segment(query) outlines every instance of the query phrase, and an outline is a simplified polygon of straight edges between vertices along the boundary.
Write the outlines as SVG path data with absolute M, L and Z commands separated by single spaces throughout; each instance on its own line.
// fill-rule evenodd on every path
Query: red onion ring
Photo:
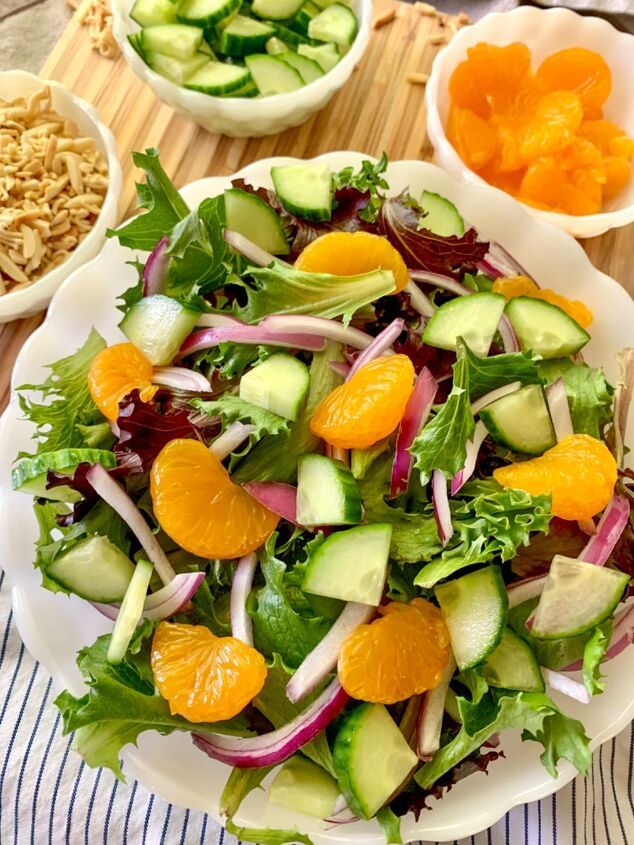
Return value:
M 414 459 L 408 450 L 421 429 L 425 425 L 434 401 L 437 390 L 438 384 L 427 367 L 423 367 L 417 378 L 398 429 L 394 457 L 391 474 L 390 491 L 390 497 L 394 498 L 407 492 Z
M 379 357 L 391 347 L 393 343 L 399 336 L 403 330 L 405 324 L 403 318 L 396 318 L 385 329 L 380 332 L 357 358 L 352 365 L 346 377 L 346 382 L 361 368 L 366 364 Z
M 232 582 L 230 597 L 230 615 L 232 636 L 253 647 L 253 630 L 252 621 L 246 609 L 246 603 L 251 590 L 254 577 L 258 563 L 256 553 L 250 553 L 239 560 Z

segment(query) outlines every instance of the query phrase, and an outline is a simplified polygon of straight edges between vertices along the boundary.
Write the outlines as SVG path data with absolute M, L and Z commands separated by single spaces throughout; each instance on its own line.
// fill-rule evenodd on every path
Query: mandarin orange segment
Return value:
M 604 154 L 609 154 L 610 150 L 610 141 L 623 135 L 622 130 L 615 124 L 610 121 L 602 119 L 590 120 L 586 118 L 582 123 L 579 129 L 579 135 L 588 140 Z
M 399 252 L 384 237 L 366 232 L 348 232 L 334 231 L 321 236 L 308 244 L 300 254 L 295 263 L 296 268 L 305 272 L 324 273 L 347 276 L 365 273 L 380 269 L 393 272 L 397 291 L 403 290 L 410 280 L 405 263 Z
M 412 361 L 405 355 L 399 354 L 379 358 L 364 365 L 346 382 L 338 387 L 322 400 L 311 420 L 311 431 L 333 447 L 365 449 L 391 434 L 400 422 L 412 390 L 415 373 Z
M 484 119 L 489 118 L 490 108 L 485 91 L 478 81 L 473 65 L 470 61 L 463 61 L 456 66 L 449 81 L 449 91 L 452 102 L 458 107 L 469 110 Z
M 121 343 L 103 349 L 94 358 L 88 374 L 88 387 L 93 400 L 101 412 L 111 421 L 116 421 L 119 414 L 119 401 L 134 389 L 140 389 L 142 401 L 149 401 L 157 389 L 152 383 L 153 365 L 133 343 Z
M 202 442 L 191 439 L 176 439 L 169 442 L 161 451 L 153 463 L 150 478 L 150 489 L 154 513 L 162 529 L 182 548 L 203 558 L 220 559 L 238 558 L 260 547 L 276 528 L 279 518 L 254 499 L 241 487 L 232 482 L 228 472 L 216 456 Z
M 572 140 L 583 120 L 583 112 L 580 99 L 577 95 L 568 91 L 553 91 L 541 98 L 534 113 L 523 127 L 519 149 L 520 157 L 525 163 L 538 156 L 546 156 L 564 149 Z
M 523 490 L 533 495 L 552 494 L 552 511 L 554 515 L 567 520 L 587 520 L 602 511 L 612 497 L 617 477 L 617 469 L 615 459 L 602 441 L 584 434 L 574 434 L 566 437 L 540 457 L 496 469 L 493 474 L 496 481 L 505 487 Z
M 630 162 L 623 158 L 613 156 L 609 156 L 604 159 L 604 163 L 606 180 L 603 186 L 603 196 L 607 199 L 614 197 L 623 190 L 630 180 L 632 171 Z
M 406 699 L 437 686 L 450 656 L 449 634 L 440 610 L 430 602 L 415 597 L 409 604 L 394 602 L 378 609 L 381 617 L 371 623 L 358 626 L 344 642 L 338 662 L 338 677 L 344 689 L 352 698 L 373 703 L 392 704 Z
M 470 110 L 461 108 L 453 108 L 449 119 L 448 130 L 448 138 L 466 164 L 472 169 L 479 170 L 487 164 L 496 154 L 498 143 L 495 132 L 486 121 Z
M 525 296 L 543 300 L 559 307 L 580 325 L 586 328 L 593 322 L 593 313 L 583 302 L 576 300 L 571 300 L 549 289 L 542 289 L 531 279 L 522 275 L 513 277 L 502 278 L 495 280 L 492 290 L 497 293 L 501 293 L 508 301 L 514 297 Z
M 468 61 L 472 68 L 472 73 L 490 102 L 501 101 L 505 104 L 523 82 L 526 76 L 530 71 L 530 51 L 526 45 L 518 42 L 503 46 L 488 44 L 481 42 L 467 50 Z
M 559 51 L 546 58 L 537 71 L 536 76 L 538 82 L 546 91 L 565 90 L 578 94 L 585 108 L 599 108 L 605 103 L 611 91 L 612 81 L 610 68 L 600 54 L 583 48 L 575 47 Z
M 634 156 L 634 140 L 626 135 L 622 135 L 609 140 L 609 152 L 610 156 L 623 158 L 629 161 Z
M 266 680 L 267 670 L 263 656 L 252 647 L 233 637 L 216 637 L 206 626 L 161 622 L 153 636 L 151 652 L 151 663 L 155 684 L 161 696 L 168 702 L 171 713 L 180 715 L 192 722 L 216 722 L 234 717 L 260 692 Z

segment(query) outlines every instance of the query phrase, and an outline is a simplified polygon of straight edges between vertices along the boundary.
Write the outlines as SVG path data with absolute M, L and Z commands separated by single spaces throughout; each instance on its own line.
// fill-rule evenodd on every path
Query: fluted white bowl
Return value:
M 612 71 L 612 91 L 604 107 L 605 116 L 619 125 L 629 136 L 634 136 L 634 36 L 620 32 L 604 20 L 596 17 L 583 16 L 564 8 L 544 10 L 531 7 L 522 7 L 509 12 L 490 14 L 475 24 L 461 29 L 435 59 L 426 89 L 427 130 L 439 164 L 453 174 L 467 181 L 483 183 L 482 179 L 464 163 L 447 138 L 445 130 L 450 104 L 448 85 L 453 69 L 466 58 L 467 49 L 480 42 L 503 46 L 518 41 L 527 44 L 531 51 L 534 70 L 548 56 L 561 49 L 578 46 L 601 53 Z M 529 213 L 579 238 L 592 237 L 634 221 L 634 177 L 625 190 L 605 204 L 601 213 L 578 216 L 546 211 L 524 205 Z

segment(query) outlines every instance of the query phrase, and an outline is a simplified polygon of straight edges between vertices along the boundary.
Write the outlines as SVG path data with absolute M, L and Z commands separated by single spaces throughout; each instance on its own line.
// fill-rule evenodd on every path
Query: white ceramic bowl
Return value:
M 386 175 L 393 195 L 407 188 L 416 196 L 425 188 L 448 197 L 487 239 L 495 239 L 511 252 L 541 284 L 587 303 L 595 315 L 591 340 L 583 354 L 592 366 L 603 365 L 612 384 L 617 376 L 615 354 L 631 340 L 634 303 L 622 287 L 594 268 L 581 247 L 566 234 L 529 217 L 517 202 L 496 189 L 459 182 L 440 168 L 418 161 L 391 162 Z M 0 422 L 0 563 L 9 578 L 15 622 L 28 649 L 53 677 L 56 689 L 68 687 L 74 695 L 84 695 L 85 686 L 74 660 L 78 649 L 111 629 L 111 623 L 85 601 L 41 589 L 39 573 L 31 565 L 37 531 L 30 497 L 10 489 L 10 469 L 18 451 L 32 449 L 32 425 L 23 419 L 15 393 Z M 497 821 L 514 805 L 543 798 L 570 781 L 576 771 L 562 759 L 557 780 L 552 779 L 539 761 L 541 746 L 533 742 L 521 743 L 519 730 L 504 732 L 501 739 L 505 756 L 490 766 L 488 776 L 478 773 L 463 779 L 416 821 L 411 813 L 402 820 L 403 840 L 450 841 L 476 833 Z M 135 255 L 112 239 L 93 262 L 77 271 L 55 296 L 44 325 L 29 338 L 17 359 L 11 385 L 41 382 L 48 372 L 44 365 L 76 350 L 85 340 L 93 325 L 111 344 L 123 340 L 115 299 L 137 280 L 134 268 L 125 263 Z M 229 768 L 199 752 L 185 733 L 163 737 L 151 731 L 140 736 L 138 746 L 128 745 L 123 752 L 126 774 L 172 803 L 218 816 L 219 799 Z M 634 669 L 634 646 L 606 664 L 606 692 L 583 705 L 554 692 L 552 697 L 567 714 L 584 721 L 593 749 L 623 729 L 634 716 L 631 680 Z M 270 804 L 263 789 L 250 793 L 235 821 L 250 827 L 299 828 L 316 845 L 385 845 L 377 823 L 360 821 L 329 829 L 322 821 Z M 242 178 L 257 186 L 271 187 L 270 166 L 297 162 L 289 157 L 257 161 L 232 176 L 204 178 L 182 188 L 182 195 L 191 208 L 229 187 L 233 178 Z M 348 165 L 358 167 L 365 156 L 354 152 L 335 152 L 317 158 L 336 171 Z M 634 446 L 634 421 L 631 417 L 626 442 Z M 81 294 L 87 283 L 93 287 L 91 300 Z
M 634 135 L 634 36 L 620 32 L 604 20 L 596 17 L 582 16 L 563 8 L 545 10 L 529 7 L 522 7 L 509 12 L 490 14 L 474 25 L 461 29 L 435 59 L 429 81 L 426 87 L 427 131 L 439 164 L 455 175 L 467 181 L 482 183 L 482 179 L 467 167 L 446 137 L 445 130 L 450 103 L 448 84 L 454 68 L 465 59 L 467 49 L 481 41 L 502 46 L 517 41 L 526 43 L 531 50 L 534 71 L 546 57 L 559 50 L 576 46 L 596 51 L 604 57 L 612 71 L 612 91 L 604 109 L 605 116 L 619 125 L 630 137 Z M 598 214 L 577 216 L 545 211 L 525 205 L 529 213 L 580 238 L 592 237 L 634 221 L 634 179 L 630 179 L 629 187 L 604 205 L 604 210 Z
M 177 112 L 211 132 L 236 137 L 257 137 L 276 134 L 305 122 L 313 113 L 324 108 L 339 88 L 345 84 L 368 44 L 372 11 L 372 0 L 352 0 L 351 5 L 357 16 L 359 24 L 358 34 L 349 51 L 331 71 L 312 83 L 294 92 L 259 98 L 215 97 L 180 87 L 150 69 L 127 41 L 129 35 L 139 30 L 139 26 L 128 16 L 135 0 L 112 0 L 113 24 L 114 35 L 128 63 L 136 75 L 148 84 L 158 98 L 169 105 Z
M 109 184 L 100 214 L 93 228 L 67 260 L 26 288 L 0 296 L 0 323 L 27 316 L 46 308 L 56 290 L 70 274 L 96 256 L 102 246 L 106 230 L 116 225 L 118 218 L 118 204 L 122 188 L 122 173 L 117 154 L 116 144 L 112 133 L 101 121 L 94 107 L 76 96 L 58 82 L 42 79 L 32 74 L 17 69 L 0 73 L 0 99 L 10 100 L 27 95 L 47 84 L 51 89 L 53 110 L 74 121 L 84 135 L 94 138 L 98 148 L 107 160 Z

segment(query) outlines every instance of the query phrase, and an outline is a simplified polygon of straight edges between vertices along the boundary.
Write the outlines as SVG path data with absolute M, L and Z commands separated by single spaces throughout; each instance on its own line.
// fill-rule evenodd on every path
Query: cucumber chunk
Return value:
M 437 235 L 444 237 L 449 237 L 453 236 L 462 237 L 465 230 L 464 221 L 454 204 L 441 195 L 424 190 L 419 204 L 424 214 L 419 218 L 419 226 Z
M 320 766 L 296 754 L 285 762 L 276 775 L 269 788 L 269 801 L 290 810 L 324 819 L 331 815 L 340 792 L 337 782 Z
M 270 55 L 279 55 L 290 52 L 290 47 L 278 37 L 275 36 L 268 39 L 265 46 L 266 52 Z
M 355 481 L 349 469 L 342 463 L 320 455 L 310 454 L 299 457 L 298 463 L 297 522 L 304 526 L 340 525 L 355 524 L 361 521 L 363 513 L 362 500 Z
M 480 671 L 482 675 L 491 686 L 508 689 L 532 692 L 544 692 L 544 682 L 537 659 L 526 641 L 507 628 L 503 633 L 501 641 L 497 648 L 490 654 Z
M 332 211 L 331 169 L 326 164 L 301 164 L 297 165 L 276 166 L 271 168 L 271 176 L 276 191 L 284 207 L 288 212 L 308 220 L 321 221 L 330 220 Z
M 409 777 L 417 766 L 419 761 L 385 707 L 379 704 L 363 703 L 343 717 L 333 748 L 333 762 L 339 782 L 350 809 L 361 818 L 370 819 L 376 812 Z
M 303 362 L 291 355 L 279 352 L 244 374 L 240 382 L 239 395 L 241 399 L 268 410 L 287 419 L 296 420 L 305 403 L 310 383 L 310 375 L 307 367 Z
M 339 3 L 334 3 L 309 21 L 308 28 L 308 36 L 313 39 L 337 44 L 345 48 L 352 44 L 358 32 L 358 24 L 356 16 L 350 8 Z
M 199 69 L 185 84 L 186 88 L 215 96 L 235 95 L 251 81 L 250 72 L 245 68 L 216 61 L 210 61 Z
M 545 358 L 555 358 L 569 356 L 579 351 L 590 339 L 589 333 L 557 306 L 547 302 L 529 297 L 514 297 L 506 305 L 506 315 L 511 323 L 523 351 L 531 350 Z
M 435 588 L 435 593 L 449 631 L 455 659 L 460 669 L 472 668 L 485 660 L 499 646 L 506 624 L 506 616 L 508 604 L 508 596 L 499 567 L 495 566 L 488 566 L 477 571 L 440 585 Z
M 191 59 L 181 60 L 155 52 L 148 52 L 145 58 L 146 62 L 150 68 L 176 85 L 183 86 L 188 79 L 199 69 L 209 61 L 209 57 L 201 52 L 196 53 Z
M 276 255 L 285 255 L 289 253 L 290 249 L 279 215 L 265 202 L 258 196 L 237 188 L 232 188 L 224 192 L 225 217 L 227 228 L 240 233 L 267 251 Z
M 103 603 L 112 603 L 122 601 L 135 570 L 134 566 L 127 556 L 104 536 L 95 535 L 76 544 L 46 568 L 46 575 L 69 591 L 87 600 Z
M 286 20 L 294 17 L 299 11 L 305 0 L 254 0 L 251 9 L 254 15 L 258 17 L 270 20 Z
M 307 0 L 300 9 L 293 20 L 292 26 L 296 29 L 307 35 L 309 22 L 321 12 L 320 8 L 314 4 L 311 0 Z
M 307 566 L 302 586 L 305 592 L 378 607 L 382 597 L 387 571 L 392 529 L 391 524 L 377 524 L 360 526 L 331 534 L 311 557 Z
M 142 299 L 132 307 L 121 323 L 120 328 L 128 338 L 150 361 L 155 366 L 164 366 L 170 364 L 184 341 L 195 325 L 200 312 L 182 304 L 173 298 L 160 294 L 156 294 Z
M 284 52 L 280 57 L 283 61 L 295 69 L 301 75 L 304 84 L 309 84 L 317 79 L 321 78 L 324 74 L 318 63 L 308 57 L 292 52 Z
M 128 41 L 137 54 L 139 55 L 141 59 L 146 60 L 145 53 L 142 46 L 142 31 L 138 31 L 130 34 L 127 37 Z
M 542 388 L 538 385 L 528 385 L 506 396 L 481 409 L 480 417 L 487 430 L 497 442 L 517 452 L 534 455 L 540 455 L 556 444 L 556 437 Z
M 136 0 L 130 12 L 130 18 L 143 27 L 173 23 L 176 19 L 176 6 L 169 0 Z
M 141 46 L 144 53 L 155 52 L 184 61 L 193 57 L 201 45 L 203 38 L 203 30 L 197 27 L 180 24 L 169 24 L 147 27 L 141 31 Z
M 530 634 L 535 638 L 552 639 L 574 637 L 592 629 L 611 616 L 621 599 L 624 591 L 629 582 L 629 577 L 626 573 L 556 554 L 552 562 L 545 585 L 535 612 Z
M 458 297 L 441 305 L 430 319 L 423 333 L 423 341 L 432 346 L 449 350 L 456 350 L 458 338 L 462 337 L 472 351 L 482 357 L 487 356 L 501 317 L 504 311 L 505 301 L 504 297 L 495 293 L 475 293 L 468 296 Z
M 274 33 L 274 29 L 268 24 L 238 14 L 223 28 L 220 34 L 220 52 L 230 56 L 244 56 L 261 50 Z
M 210 59 L 216 61 L 217 57 L 214 51 L 210 45 L 207 41 L 203 39 L 199 48 L 198 52 L 206 55 Z
M 287 44 L 296 49 L 300 44 L 308 45 L 310 42 L 306 36 L 285 26 L 277 21 L 272 20 L 268 22 L 273 26 L 277 37 Z
M 142 614 L 148 588 L 153 571 L 153 566 L 151 562 L 145 559 L 140 559 L 136 565 L 131 579 L 120 607 L 112 633 L 106 657 L 107 661 L 112 664 L 119 664 L 123 659 Z
M 277 56 L 265 54 L 246 55 L 245 62 L 261 95 L 267 96 L 291 92 L 297 90 L 303 86 L 302 78 L 296 70 L 288 65 Z
M 69 487 L 61 486 L 46 490 L 48 472 L 53 471 L 59 474 L 71 475 L 79 464 L 84 463 L 94 464 L 99 463 L 106 468 L 114 468 L 117 464 L 116 457 L 112 451 L 96 449 L 65 449 L 46 453 L 42 453 L 32 458 L 23 460 L 12 471 L 12 488 L 17 491 L 26 493 L 39 498 L 44 498 L 54 501 L 73 503 L 81 500 L 81 494 Z
M 341 57 L 341 55 L 335 44 L 330 43 L 317 46 L 306 44 L 300 44 L 297 48 L 298 54 L 314 60 L 321 68 L 324 73 L 327 73 L 337 65 Z
M 206 28 L 210 27 L 232 16 L 241 7 L 241 0 L 184 0 L 178 5 L 177 19 L 184 23 Z

